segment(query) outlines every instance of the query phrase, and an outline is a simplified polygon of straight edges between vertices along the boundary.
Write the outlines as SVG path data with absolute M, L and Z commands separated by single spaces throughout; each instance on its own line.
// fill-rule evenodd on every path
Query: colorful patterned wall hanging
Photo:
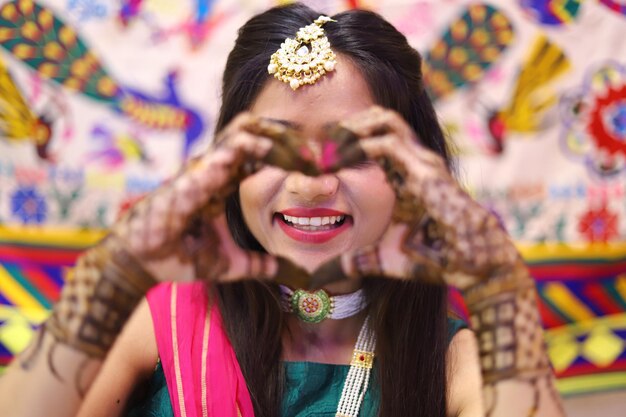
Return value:
M 626 14 L 622 1 L 531 0 L 476 1 L 398 0 L 366 1 L 312 0 L 304 2 L 327 14 L 360 6 L 381 13 L 405 33 L 410 43 L 423 53 L 426 85 L 459 157 L 459 179 L 478 200 L 497 214 L 522 251 L 536 281 L 550 355 L 563 393 L 570 395 L 611 389 L 626 389 L 625 353 L 626 235 L 626 101 L 624 90 L 626 83 Z M 63 276 L 82 250 L 97 241 L 125 207 L 175 173 L 188 155 L 201 152 L 210 141 L 219 106 L 221 72 L 239 26 L 257 12 L 289 0 L 182 0 L 176 2 L 149 0 L 111 2 L 103 0 L 0 0 L 0 365 L 25 346 L 35 325 L 45 318 L 63 282 Z M 454 294 L 451 302 L 462 313 L 462 299 Z
M 35 227 L 14 228 L 0 227 L 0 367 L 5 366 L 14 355 L 23 349 L 33 336 L 34 329 L 47 317 L 54 302 L 58 299 L 66 271 L 74 265 L 76 259 L 82 251 L 95 243 L 103 236 L 103 232 L 82 230 L 42 229 Z

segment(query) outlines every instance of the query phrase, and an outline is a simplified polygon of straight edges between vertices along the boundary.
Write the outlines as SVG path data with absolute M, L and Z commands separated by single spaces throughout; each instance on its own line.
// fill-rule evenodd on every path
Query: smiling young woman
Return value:
M 267 79 L 262 70 L 281 43 L 319 16 L 305 6 L 295 6 L 275 9 L 251 19 L 244 27 L 228 59 L 223 86 L 223 105 L 218 127 L 226 126 L 237 113 L 244 111 L 299 129 L 305 137 L 323 140 L 329 124 L 347 119 L 377 105 L 394 109 L 410 122 L 427 147 L 436 150 L 449 164 L 446 144 L 433 108 L 423 89 L 420 71 L 420 57 L 397 30 L 373 13 L 360 11 L 347 12 L 332 17 L 338 22 L 323 25 L 336 57 L 335 70 L 311 85 L 293 91 L 289 84 Z M 266 167 L 240 184 L 239 192 L 227 199 L 228 224 L 237 242 L 244 247 L 264 251 L 293 260 L 310 271 L 335 256 L 376 242 L 390 223 L 395 196 L 382 169 L 376 163 L 362 163 L 332 174 L 313 177 L 297 172 L 286 172 L 276 167 Z M 382 279 L 363 283 L 373 327 L 383 341 L 377 345 L 377 363 L 388 372 L 380 374 L 381 416 L 446 415 L 446 354 L 449 339 L 445 287 L 428 285 L 419 281 L 401 282 Z M 303 323 L 291 315 L 285 316 L 272 300 L 281 297 L 277 289 L 255 282 L 243 282 L 219 287 L 224 320 L 250 390 L 256 385 L 263 390 L 252 394 L 257 415 L 279 415 L 281 399 L 285 396 L 284 368 L 277 360 L 348 364 L 365 314 L 338 321 L 330 320 L 314 325 Z M 343 222 L 329 231 L 305 230 L 285 222 L 281 215 L 300 218 L 325 217 L 327 209 L 345 216 Z M 342 281 L 324 287 L 331 294 L 347 294 L 360 287 L 362 282 Z M 480 409 L 480 392 L 474 389 L 474 395 L 466 394 L 463 406 L 469 414 Z M 457 339 L 466 347 L 456 352 L 474 352 L 472 335 L 462 336 Z M 265 316 L 269 325 L 256 326 L 250 318 Z M 313 403 L 297 411 L 298 415 L 316 407 Z M 478 372 L 466 390 L 478 385 Z M 269 31 L 275 44 L 266 47 Z M 475 362 L 463 361 L 472 369 L 477 370 Z M 257 340 L 265 340 L 263 348 L 259 350 Z M 377 406 L 373 404 L 369 412 L 375 415 Z M 404 398 L 399 403 L 386 398 Z M 460 405 L 452 403 L 449 408 L 460 409 Z M 417 381 L 431 381 L 425 386 Z M 270 323 L 283 323 L 277 328 Z
M 298 172 L 286 172 L 274 167 L 267 167 L 242 182 L 240 189 L 241 205 L 245 222 L 262 247 L 270 253 L 296 260 L 311 271 L 338 254 L 374 243 L 382 234 L 389 224 L 396 195 L 388 184 L 383 170 L 375 163 L 361 167 L 345 169 L 333 174 L 310 177 Z M 323 139 L 328 125 L 338 122 L 365 110 L 376 104 L 369 87 L 358 69 L 348 57 L 338 53 L 336 69 L 314 85 L 300 90 L 295 94 L 287 84 L 269 81 L 259 93 L 250 109 L 251 113 L 262 117 L 285 122 L 292 126 L 298 126 L 305 137 Z
M 376 13 L 354 10 L 326 17 L 300 4 L 271 9 L 252 18 L 241 29 L 224 71 L 222 103 L 215 144 L 168 183 L 136 205 L 113 226 L 110 237 L 84 254 L 36 343 L 14 363 L 0 382 L 0 408 L 15 416 L 66 415 L 94 416 L 137 415 L 176 416 L 368 416 L 394 417 L 419 416 L 562 416 L 542 341 L 531 280 L 517 252 L 494 217 L 465 194 L 454 181 L 445 140 L 422 82 L 420 56 L 397 30 Z M 447 312 L 447 284 L 458 286 L 466 295 L 480 347 L 471 331 Z M 133 389 L 148 383 L 148 395 L 141 404 L 129 399 Z M 303 291 L 316 282 L 318 292 Z

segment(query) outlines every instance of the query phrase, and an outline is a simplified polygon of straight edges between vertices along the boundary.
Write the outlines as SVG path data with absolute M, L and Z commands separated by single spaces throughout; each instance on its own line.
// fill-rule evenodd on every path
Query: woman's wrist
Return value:
M 489 384 L 508 379 L 533 379 L 551 372 L 546 354 L 541 326 L 534 312 L 535 306 L 529 299 L 535 296 L 533 289 L 528 288 L 517 292 L 506 293 L 483 304 L 482 309 L 472 311 L 472 325 L 477 334 L 484 383 Z
M 115 340 L 129 316 L 144 295 L 157 282 L 112 234 L 98 245 L 88 251 L 80 257 L 76 266 L 68 277 L 61 293 L 61 297 L 54 307 L 51 316 L 45 325 L 47 331 L 59 342 L 73 347 L 94 357 L 104 357 Z

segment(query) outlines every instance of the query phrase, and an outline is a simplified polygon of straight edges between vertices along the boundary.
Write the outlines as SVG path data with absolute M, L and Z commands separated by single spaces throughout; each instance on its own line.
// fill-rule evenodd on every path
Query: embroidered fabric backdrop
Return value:
M 329 14 L 352 7 L 368 8 L 384 14 L 423 53 L 429 89 L 460 158 L 460 179 L 470 192 L 499 215 L 522 251 L 538 284 L 541 310 L 551 357 L 563 393 L 568 394 L 626 387 L 626 190 L 626 7 L 621 0 L 418 1 L 412 0 L 359 1 L 317 0 L 305 2 Z M 63 283 L 63 276 L 81 250 L 96 242 L 122 209 L 176 171 L 185 158 L 202 150 L 209 143 L 218 106 L 221 72 L 238 27 L 252 14 L 282 2 L 266 0 L 37 0 L 0 0 L 0 366 L 26 345 L 34 326 L 45 318 Z

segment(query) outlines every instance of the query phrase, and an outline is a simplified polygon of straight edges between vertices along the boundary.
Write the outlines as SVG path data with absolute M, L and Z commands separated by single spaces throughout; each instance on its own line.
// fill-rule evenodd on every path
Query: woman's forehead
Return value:
M 251 112 L 257 115 L 289 123 L 293 126 L 306 130 L 311 129 L 317 129 L 329 123 L 342 120 L 375 104 L 368 85 L 358 69 L 350 60 L 338 56 L 336 70 L 322 77 L 316 84 L 303 86 L 294 91 L 286 84 L 275 79 L 269 80 L 251 107 Z

